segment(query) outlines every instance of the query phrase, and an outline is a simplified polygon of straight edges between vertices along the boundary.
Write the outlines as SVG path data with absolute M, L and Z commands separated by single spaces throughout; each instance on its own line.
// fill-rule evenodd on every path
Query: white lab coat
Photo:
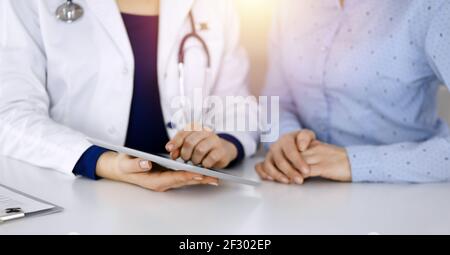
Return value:
M 82 19 L 70 25 L 55 19 L 55 10 L 65 0 L 0 0 L 0 154 L 25 161 L 41 167 L 55 169 L 70 174 L 82 154 L 91 146 L 85 137 L 91 137 L 120 145 L 125 144 L 133 89 L 134 59 L 127 33 L 115 0 L 80 0 L 74 1 L 84 7 L 85 13 Z M 206 42 L 210 50 L 212 63 L 209 94 L 221 96 L 232 95 L 248 96 L 247 83 L 248 63 L 244 50 L 239 46 L 239 26 L 237 17 L 231 0 L 162 0 L 161 4 L 158 55 L 158 75 L 163 113 L 166 120 L 170 120 L 169 99 L 179 95 L 177 63 L 177 55 L 181 38 L 191 30 L 187 13 L 192 9 L 197 23 L 208 22 L 209 30 L 199 32 Z M 194 87 L 203 86 L 205 59 L 203 51 L 195 49 L 195 41 L 187 47 L 194 46 L 187 56 L 186 79 L 187 92 L 193 91 Z M 243 145 L 247 157 L 256 151 L 256 134 L 248 132 L 231 132 Z M 177 130 L 168 129 L 169 136 L 173 137 Z

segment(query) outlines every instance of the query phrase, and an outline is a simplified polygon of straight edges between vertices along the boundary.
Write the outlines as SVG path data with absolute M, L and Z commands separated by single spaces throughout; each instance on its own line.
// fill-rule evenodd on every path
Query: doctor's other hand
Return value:
M 212 131 L 205 129 L 198 131 L 180 131 L 166 146 L 167 151 L 169 152 L 172 159 L 176 159 L 181 158 L 186 161 L 191 161 L 197 165 L 201 165 L 206 168 L 213 168 L 222 169 L 227 167 L 238 155 L 238 151 L 234 144 L 223 139 Z
M 351 167 L 346 149 L 336 146 L 324 143 L 318 141 L 314 141 L 308 150 L 302 152 L 302 156 L 306 162 L 306 163 L 310 165 L 311 170 L 310 177 L 319 177 L 335 181 L 346 182 L 351 182 L 352 180 Z
M 290 133 L 289 133 L 281 137 L 276 143 L 272 144 L 269 151 L 266 156 L 265 161 L 256 165 L 256 171 L 263 180 L 282 182 L 281 183 L 289 184 L 293 182 L 297 184 L 303 184 L 305 178 L 309 176 L 311 169 L 304 159 L 301 153 L 302 152 L 307 150 L 312 142 L 315 141 L 316 137 L 314 132 L 310 130 L 302 130 Z
M 218 180 L 211 177 L 206 177 L 198 174 L 182 171 L 155 171 L 155 170 L 151 162 L 131 157 L 127 155 L 114 152 L 106 152 L 98 159 L 96 171 L 97 176 L 108 179 L 132 184 L 151 190 L 159 192 L 164 192 L 171 189 L 181 188 L 185 186 L 200 185 L 209 185 L 218 186 Z

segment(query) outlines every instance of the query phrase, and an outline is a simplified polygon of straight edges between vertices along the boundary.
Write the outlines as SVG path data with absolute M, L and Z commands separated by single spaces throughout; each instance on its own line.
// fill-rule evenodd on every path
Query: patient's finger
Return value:
M 302 175 L 298 172 L 284 156 L 282 152 L 283 151 L 273 151 L 273 159 L 276 167 L 297 184 L 303 184 L 303 179 Z
M 257 172 L 261 179 L 270 181 L 274 181 L 274 180 L 271 176 L 266 173 L 264 169 L 264 166 L 263 162 L 258 163 L 255 167 L 256 172 Z
M 306 153 L 302 153 L 303 158 L 308 165 L 315 165 L 321 162 L 321 156 L 318 154 L 310 154 L 306 155 Z M 313 167 L 310 167 L 310 168 L 311 169 Z
M 299 150 L 302 152 L 306 150 L 307 150 L 313 140 L 314 141 L 316 138 L 315 133 L 310 130 L 303 130 L 297 135 L 296 140 L 296 142 Z
M 318 155 L 322 154 L 320 152 L 321 148 L 320 148 L 319 144 L 315 144 L 315 145 L 310 146 L 310 148 L 300 154 L 302 154 L 302 157 L 310 156 L 314 155 Z
M 273 160 L 271 155 L 268 155 L 268 156 L 264 162 L 264 168 L 267 174 L 277 181 L 281 183 L 289 184 L 290 182 L 289 178 L 275 167 Z
M 282 152 L 285 158 L 287 158 L 290 163 L 299 171 L 303 174 L 305 175 L 309 175 L 309 171 L 310 171 L 309 167 L 303 159 L 300 152 L 297 147 L 294 141 L 293 140 L 289 140 L 284 144 L 282 148 Z

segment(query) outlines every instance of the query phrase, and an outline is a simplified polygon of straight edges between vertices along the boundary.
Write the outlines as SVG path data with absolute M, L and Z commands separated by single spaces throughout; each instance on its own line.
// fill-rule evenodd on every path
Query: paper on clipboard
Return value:
M 44 215 L 59 212 L 63 210 L 63 208 L 34 197 L 13 189 L 0 184 L 0 223 L 7 221 L 24 217 L 39 215 Z M 12 209 L 21 211 L 15 215 L 7 212 Z
M 54 206 L 35 200 L 20 194 L 12 191 L 4 187 L 0 186 L 0 216 L 7 208 L 20 208 L 26 213 L 31 213 L 54 208 Z

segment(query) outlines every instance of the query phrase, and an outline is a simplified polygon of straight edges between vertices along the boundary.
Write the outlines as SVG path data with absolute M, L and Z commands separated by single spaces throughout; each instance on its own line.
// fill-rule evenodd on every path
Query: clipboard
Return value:
M 19 203 L 15 205 L 13 204 L 5 210 L 0 210 L 0 225 L 15 220 L 27 218 L 52 214 L 61 212 L 65 209 L 59 206 L 38 198 L 17 190 L 4 185 L 0 183 L 0 190 L 5 190 L 9 192 L 9 194 L 13 194 L 19 198 L 24 198 L 25 200 L 32 201 L 45 207 L 45 209 L 39 210 L 31 210 L 23 209 L 24 205 Z M 0 197 L 2 194 L 0 191 Z

